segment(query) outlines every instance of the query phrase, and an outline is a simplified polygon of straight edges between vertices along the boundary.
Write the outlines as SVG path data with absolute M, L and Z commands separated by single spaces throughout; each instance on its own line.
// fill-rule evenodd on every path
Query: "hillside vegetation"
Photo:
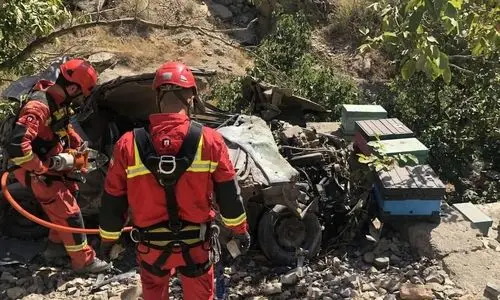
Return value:
M 430 163 L 444 181 L 449 182 L 454 201 L 492 202 L 500 199 L 500 120 L 499 79 L 500 9 L 495 1 L 465 0 L 397 0 L 265 1 L 248 1 L 249 5 L 272 7 L 271 27 L 255 47 L 241 51 L 251 55 L 252 63 L 246 61 L 247 54 L 234 54 L 233 62 L 239 60 L 240 72 L 224 72 L 218 78 L 208 99 L 222 108 L 234 112 L 245 111 L 247 105 L 240 94 L 242 78 L 248 75 L 273 84 L 292 89 L 295 93 L 327 106 L 333 113 L 324 120 L 339 120 L 339 104 L 348 103 L 376 103 L 385 107 L 391 117 L 397 117 L 416 132 L 418 138 L 430 148 Z M 23 74 L 31 73 L 46 62 L 37 56 L 28 56 L 22 60 L 13 60 L 34 37 L 48 34 L 62 24 L 67 24 L 75 15 L 60 1 L 25 0 L 21 1 L 7 0 L 2 2 L 0 17 L 0 62 L 3 78 L 14 79 Z M 164 40 L 170 39 L 168 35 L 135 29 L 127 31 L 114 30 L 113 34 L 121 39 L 135 39 L 134 44 L 145 43 L 149 45 L 134 54 L 136 65 L 142 55 L 148 56 L 148 66 L 154 66 L 160 59 L 184 57 L 191 48 L 186 45 L 178 48 L 182 55 L 176 52 L 148 55 L 148 50 L 169 48 Z M 187 14 L 196 12 L 199 4 L 189 1 L 190 8 L 184 5 L 179 23 L 189 19 Z M 218 67 L 213 61 L 224 59 L 210 54 L 202 61 Z M 161 17 L 159 1 L 145 2 L 156 3 L 153 12 Z M 209 41 L 200 43 L 199 51 L 208 45 Z M 141 17 L 147 18 L 146 7 L 141 13 Z M 200 55 L 191 54 L 193 62 Z M 110 43 L 107 47 L 115 47 L 117 43 Z M 50 46 L 61 50 L 61 45 Z M 216 26 L 228 25 L 215 22 Z M 86 45 L 78 45 L 80 51 Z M 235 49 L 224 44 L 227 49 Z
M 248 74 L 279 85 L 293 88 L 298 94 L 325 105 L 334 111 L 330 119 L 338 120 L 338 105 L 344 103 L 367 103 L 380 104 L 387 109 L 390 116 L 398 118 L 414 131 L 419 139 L 430 148 L 430 163 L 442 179 L 453 184 L 451 191 L 456 193 L 452 201 L 494 202 L 500 199 L 500 102 L 498 96 L 499 86 L 499 20 L 500 10 L 493 1 L 379 1 L 338 1 L 333 9 L 331 20 L 322 29 L 328 40 L 343 39 L 347 50 L 356 44 L 350 55 L 358 53 L 382 55 L 394 69 L 387 68 L 387 79 L 375 95 L 368 93 L 341 74 L 350 71 L 350 66 L 335 68 L 325 64 L 325 57 L 312 54 L 310 40 L 313 28 L 305 21 L 306 17 L 302 12 L 291 14 L 286 12 L 279 16 L 276 28 L 258 47 L 257 54 L 266 61 L 266 65 L 257 63 L 253 69 L 248 70 Z M 226 109 L 244 109 L 239 93 L 238 77 L 216 90 L 214 98 Z M 332 44 L 333 51 L 340 49 L 339 45 Z

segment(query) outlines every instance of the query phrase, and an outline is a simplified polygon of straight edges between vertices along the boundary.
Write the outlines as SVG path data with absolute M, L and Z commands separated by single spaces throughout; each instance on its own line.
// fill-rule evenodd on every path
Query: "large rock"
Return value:
M 98 79 L 98 83 L 101 84 L 105 82 L 110 81 L 117 78 L 117 77 L 124 76 L 132 76 L 137 74 L 132 70 L 126 67 L 118 65 L 111 69 L 107 69 L 105 70 L 100 74 Z
M 112 53 L 108 52 L 100 52 L 90 55 L 87 59 L 94 67 L 99 72 L 101 72 L 108 68 L 115 63 L 116 59 L 116 55 Z
M 478 297 L 483 293 L 485 287 L 491 279 L 496 279 L 500 278 L 500 253 L 490 249 L 484 249 L 484 250 L 467 253 L 453 253 L 443 259 L 446 267 L 451 275 L 451 279 L 459 286 L 464 288 L 471 293 Z
M 278 294 L 282 292 L 282 284 L 280 283 L 268 283 L 263 287 L 262 292 L 265 295 L 271 295 Z
M 224 20 L 225 20 L 229 19 L 233 17 L 233 13 L 225 6 L 217 3 L 211 3 L 210 5 L 209 3 L 209 8 L 214 16 L 219 17 Z
M 420 223 L 408 227 L 408 236 L 411 246 L 421 255 L 441 259 L 445 268 L 453 281 L 460 287 L 464 289 L 476 299 L 480 298 L 490 278 L 500 278 L 500 252 L 496 252 L 488 244 L 484 245 L 480 231 L 472 227 L 470 221 L 466 220 L 462 214 L 444 204 L 443 211 L 447 215 L 441 219 L 441 224 Z M 494 220 L 493 228 L 489 232 L 488 239 L 496 238 L 499 234 L 496 229 L 500 215 L 500 203 L 478 206 L 482 210 Z M 431 282 L 441 282 L 442 278 L 438 275 L 427 278 L 432 272 L 425 274 L 425 279 Z
M 102 9 L 105 3 L 105 0 L 72 0 L 72 4 L 78 8 L 79 9 L 88 13 L 96 12 L 97 11 Z
M 389 257 L 379 257 L 375 258 L 374 262 L 373 262 L 376 268 L 381 269 L 387 267 L 389 265 L 390 259 Z
M 442 258 L 454 252 L 469 252 L 478 250 L 483 247 L 483 243 L 475 236 L 480 233 L 479 230 L 472 228 L 470 222 L 465 219 L 457 210 L 447 207 L 442 210 L 448 215 L 442 218 L 440 224 L 422 222 L 409 226 L 407 232 L 409 241 L 412 247 L 416 250 L 419 255 L 434 258 Z
M 23 288 L 19 287 L 14 287 L 7 290 L 7 296 L 11 299 L 17 299 L 23 297 L 26 292 L 27 291 Z
M 424 285 L 404 284 L 403 286 L 402 284 L 400 291 L 400 295 L 401 299 L 406 300 L 432 300 L 433 298 L 433 294 L 432 289 Z

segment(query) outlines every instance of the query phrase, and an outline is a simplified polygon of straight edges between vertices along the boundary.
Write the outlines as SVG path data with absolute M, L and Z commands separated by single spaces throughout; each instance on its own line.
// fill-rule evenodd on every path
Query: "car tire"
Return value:
M 34 239 L 46 237 L 48 233 L 48 229 L 26 218 L 16 211 L 6 200 L 2 194 L 0 197 L 1 207 L 3 214 L 0 228 L 3 235 L 18 238 L 25 238 Z M 31 191 L 23 187 L 18 182 L 8 185 L 9 191 L 16 201 L 27 211 L 40 218 L 48 221 L 48 219 L 40 205 L 35 199 Z
M 322 229 L 318 218 L 316 214 L 308 212 L 302 220 L 292 214 L 290 210 L 273 210 L 265 211 L 259 223 L 258 234 L 259 245 L 263 253 L 272 264 L 277 265 L 284 265 L 288 266 L 295 265 L 297 259 L 295 249 L 286 246 L 280 243 L 280 238 L 276 231 L 277 224 L 282 220 L 289 218 L 296 218 L 295 222 L 301 222 L 305 231 L 304 237 L 299 247 L 309 251 L 306 257 L 310 259 L 317 255 L 320 250 L 322 237 Z

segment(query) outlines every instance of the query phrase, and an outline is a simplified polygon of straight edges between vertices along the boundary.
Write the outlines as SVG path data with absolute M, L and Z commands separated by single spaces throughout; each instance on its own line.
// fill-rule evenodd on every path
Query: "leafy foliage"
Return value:
M 338 71 L 327 65 L 311 54 L 311 29 L 304 14 L 300 13 L 293 14 L 283 14 L 279 17 L 275 31 L 264 40 L 255 52 L 255 66 L 247 71 L 248 75 L 278 86 L 292 89 L 296 94 L 321 104 L 334 111 L 329 119 L 337 119 L 341 115 L 337 105 L 341 103 L 350 103 L 357 102 L 361 94 L 354 82 L 345 76 L 340 75 Z M 244 109 L 247 105 L 237 89 L 241 87 L 242 78 L 236 77 L 228 84 L 215 86 L 211 99 L 215 101 L 220 108 L 238 111 Z
M 210 96 L 212 101 L 215 101 L 215 105 L 219 107 L 220 109 L 228 111 L 241 111 L 245 110 L 246 106 L 248 105 L 243 98 L 241 93 L 242 87 L 242 82 L 243 78 L 239 77 L 234 77 L 229 80 L 229 82 L 222 82 L 218 80 L 212 93 Z
M 390 86 L 390 91 L 388 95 L 380 95 L 381 104 L 387 109 L 390 115 L 398 118 L 408 126 L 414 130 L 419 138 L 430 150 L 429 162 L 442 178 L 455 184 L 459 193 L 464 192 L 467 187 L 463 181 L 477 171 L 474 167 L 476 161 L 485 161 L 487 169 L 500 171 L 500 100 L 496 92 L 500 87 L 497 77 L 483 82 L 481 75 L 465 80 L 463 75 L 458 74 L 454 85 L 445 85 L 441 80 L 433 81 L 420 74 L 406 80 L 402 79 L 394 80 Z M 487 201 L 493 201 L 496 196 L 492 194 L 488 194 L 483 199 Z
M 416 156 L 412 154 L 403 154 L 387 155 L 383 144 L 380 143 L 380 140 L 377 136 L 377 140 L 373 142 L 369 142 L 369 145 L 372 147 L 373 151 L 370 155 L 366 155 L 359 153 L 357 154 L 358 158 L 358 162 L 367 165 L 371 171 L 377 172 L 383 170 L 389 170 L 396 166 L 413 165 L 418 164 L 418 160 Z
M 0 16 L 0 63 L 19 53 L 29 40 L 38 36 L 46 34 L 53 30 L 55 25 L 66 17 L 68 13 L 64 8 L 61 0 L 4 0 L 1 5 Z
M 497 201 L 500 196 L 500 183 L 484 175 L 489 172 L 500 172 L 500 100 L 497 95 L 500 87 L 498 47 L 500 43 L 500 8 L 495 1 L 463 0 L 381 0 L 369 6 L 380 15 L 381 23 L 380 33 L 372 37 L 369 29 L 364 30 L 368 42 L 358 47 L 362 53 L 373 48 L 379 48 L 386 52 L 400 68 L 401 77 L 391 80 L 388 93 L 378 95 L 378 100 L 388 111 L 391 116 L 397 117 L 416 132 L 418 138 L 430 148 L 429 162 L 443 180 L 452 182 L 464 201 Z
M 433 80 L 441 76 L 446 83 L 450 83 L 452 74 L 451 67 L 457 66 L 450 63 L 449 53 L 446 48 L 450 42 L 455 45 L 466 44 L 466 50 L 474 56 L 482 55 L 487 58 L 497 56 L 500 42 L 500 34 L 498 26 L 500 19 L 500 7 L 495 0 L 409 0 L 405 1 L 383 0 L 369 6 L 379 13 L 382 19 L 381 34 L 375 37 L 367 36 L 367 43 L 360 46 L 362 53 L 374 47 L 383 46 L 400 58 L 402 75 L 406 80 L 416 72 L 424 71 Z M 370 30 L 366 29 L 364 33 L 368 35 Z M 456 46 L 453 50 L 463 50 Z M 451 55 L 460 54 L 459 52 L 455 52 Z

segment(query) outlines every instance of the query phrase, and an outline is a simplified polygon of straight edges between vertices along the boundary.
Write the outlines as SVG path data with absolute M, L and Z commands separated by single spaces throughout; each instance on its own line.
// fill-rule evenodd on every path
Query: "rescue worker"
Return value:
M 215 212 L 212 208 L 212 194 L 214 190 L 224 225 L 231 229 L 235 240 L 239 241 L 240 251 L 245 253 L 250 245 L 246 213 L 241 200 L 233 166 L 230 160 L 227 148 L 221 135 L 212 129 L 190 120 L 189 111 L 197 96 L 197 89 L 194 75 L 186 65 L 176 62 L 166 62 L 156 70 L 153 87 L 159 112 L 149 116 L 149 125 L 124 134 L 115 145 L 113 157 L 108 170 L 100 214 L 101 255 L 108 260 L 111 247 L 119 238 L 128 210 L 136 228 L 129 235 L 137 244 L 137 261 L 139 265 L 144 299 L 169 299 L 169 278 L 178 270 L 182 282 L 184 299 L 213 299 L 214 289 L 214 257 L 221 253 L 217 237 L 217 227 L 213 226 Z
M 56 81 L 41 80 L 37 82 L 29 95 L 27 100 L 21 109 L 6 150 L 12 162 L 20 167 L 14 171 L 16 179 L 25 187 L 31 188 L 36 198 L 52 223 L 65 226 L 84 228 L 84 224 L 81 212 L 75 197 L 78 191 L 78 186 L 75 181 L 68 181 L 48 170 L 50 157 L 57 155 L 69 148 L 76 149 L 82 145 L 82 139 L 70 124 L 71 104 L 82 104 L 84 97 L 89 96 L 97 81 L 97 73 L 90 64 L 80 59 L 72 59 L 60 65 L 59 69 L 60 73 Z M 86 235 L 61 232 L 50 230 L 46 249 L 43 254 L 48 260 L 69 255 L 73 269 L 78 273 L 99 272 L 107 270 L 111 265 L 97 258 L 95 252 L 87 242 Z

